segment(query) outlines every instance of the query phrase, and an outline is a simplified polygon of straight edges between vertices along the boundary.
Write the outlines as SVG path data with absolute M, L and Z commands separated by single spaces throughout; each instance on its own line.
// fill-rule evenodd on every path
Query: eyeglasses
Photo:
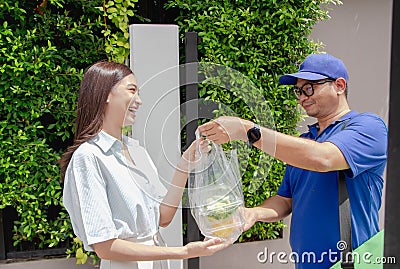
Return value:
M 325 80 L 314 82 L 308 82 L 303 85 L 304 86 L 298 87 L 294 86 L 294 92 L 297 99 L 300 99 L 301 94 L 303 94 L 308 97 L 312 96 L 314 93 L 314 85 L 320 85 L 324 84 L 328 82 L 333 82 L 336 80 L 331 79 L 327 79 Z

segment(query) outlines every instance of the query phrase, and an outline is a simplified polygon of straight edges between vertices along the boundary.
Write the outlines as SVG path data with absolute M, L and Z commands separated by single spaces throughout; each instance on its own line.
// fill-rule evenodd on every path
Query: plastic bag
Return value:
M 212 148 L 210 152 L 206 153 L 196 150 L 196 158 L 197 162 L 195 167 L 194 176 L 190 177 L 189 182 L 189 203 L 191 208 L 191 212 L 201 232 L 204 236 L 212 238 L 216 237 L 233 242 L 237 240 L 243 231 L 244 220 L 241 214 L 244 203 L 241 180 L 238 162 L 237 155 L 235 150 L 227 151 L 223 151 L 222 146 L 211 143 Z M 195 136 L 199 137 L 198 132 Z

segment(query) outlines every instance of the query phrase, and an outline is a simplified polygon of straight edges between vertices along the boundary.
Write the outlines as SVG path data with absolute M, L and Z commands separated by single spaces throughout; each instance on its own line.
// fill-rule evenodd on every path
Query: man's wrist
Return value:
M 249 146 L 254 146 L 252 145 L 261 139 L 261 129 L 259 125 L 254 123 L 253 122 L 253 126 L 247 129 L 246 137 L 247 135 L 247 141 L 246 141 Z
M 248 120 L 243 120 L 243 118 L 241 124 L 243 127 L 243 133 L 242 131 L 239 139 L 245 142 L 249 141 L 248 140 L 247 134 L 248 130 L 252 128 L 254 125 L 254 123 Z

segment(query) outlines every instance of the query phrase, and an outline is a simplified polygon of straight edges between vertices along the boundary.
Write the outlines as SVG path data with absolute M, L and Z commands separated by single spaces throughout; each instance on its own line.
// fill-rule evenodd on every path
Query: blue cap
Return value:
M 348 76 L 346 68 L 344 64 L 340 59 L 336 58 L 331 55 L 327 54 L 311 54 L 306 57 L 304 61 L 300 66 L 299 71 L 296 73 L 284 75 L 279 78 L 280 84 L 287 85 L 294 85 L 297 83 L 297 79 L 300 78 L 306 80 L 318 80 L 326 78 L 330 78 L 335 79 L 342 77 L 348 82 Z

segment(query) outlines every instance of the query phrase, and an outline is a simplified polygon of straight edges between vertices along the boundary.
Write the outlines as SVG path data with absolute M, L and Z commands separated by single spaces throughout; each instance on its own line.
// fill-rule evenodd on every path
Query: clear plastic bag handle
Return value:
M 210 144 L 213 150 L 214 150 L 219 153 L 217 154 L 223 153 L 222 147 L 220 145 L 216 145 L 214 142 L 210 141 Z M 201 135 L 197 128 L 195 132 L 196 140 L 198 140 L 201 136 Z M 198 145 L 198 151 L 196 152 L 200 152 L 200 149 Z

